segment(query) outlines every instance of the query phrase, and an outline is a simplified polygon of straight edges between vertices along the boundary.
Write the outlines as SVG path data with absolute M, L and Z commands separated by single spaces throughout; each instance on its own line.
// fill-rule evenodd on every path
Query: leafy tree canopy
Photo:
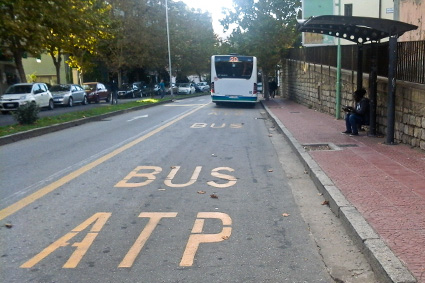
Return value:
M 292 46 L 297 36 L 295 26 L 297 13 L 301 6 L 301 1 L 297 0 L 233 0 L 234 6 L 234 11 L 228 11 L 226 17 L 222 22 L 226 30 L 233 24 L 238 25 L 233 31 L 228 43 L 235 53 L 243 53 L 256 56 L 260 66 L 266 74 L 274 69 L 280 60 L 284 50 Z

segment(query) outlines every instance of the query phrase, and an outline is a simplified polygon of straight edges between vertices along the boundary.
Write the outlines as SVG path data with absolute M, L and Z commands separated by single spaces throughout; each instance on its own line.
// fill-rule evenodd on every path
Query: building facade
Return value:
M 418 29 L 405 34 L 400 37 L 399 41 L 416 41 L 425 40 L 425 0 L 394 0 L 395 8 L 395 15 L 394 20 L 396 20 L 404 22 L 418 26 Z
M 46 83 L 52 85 L 57 84 L 57 78 L 56 69 L 53 63 L 53 60 L 49 54 L 43 54 L 38 58 L 30 57 L 23 59 L 23 65 L 26 75 L 28 83 L 32 81 Z M 64 62 L 64 58 L 62 58 L 61 66 L 60 71 L 61 83 L 68 83 L 69 79 L 68 73 L 66 69 L 67 65 Z

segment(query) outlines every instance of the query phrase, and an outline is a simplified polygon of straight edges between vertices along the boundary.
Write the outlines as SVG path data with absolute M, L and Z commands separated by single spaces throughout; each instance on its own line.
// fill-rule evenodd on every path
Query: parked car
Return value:
M 196 91 L 193 83 L 180 83 L 178 87 L 178 94 L 194 94 Z
M 166 94 L 171 94 L 171 89 L 172 87 L 173 93 L 173 94 L 177 94 L 178 92 L 178 87 L 173 83 L 171 84 L 171 88 L 169 83 L 165 83 L 165 90 Z M 154 87 L 155 95 L 160 95 L 159 88 L 159 84 L 156 84 Z
M 193 87 L 194 86 L 196 94 L 197 93 L 201 93 L 202 91 L 200 87 L 195 83 L 192 83 Z
M 6 91 L 0 98 L 0 110 L 4 115 L 10 111 L 15 111 L 22 105 L 29 103 L 36 103 L 40 107 L 45 107 L 51 110 L 54 108 L 53 98 L 46 84 L 42 83 L 18 83 L 20 84 L 15 84 L 9 87 Z
M 133 85 L 134 86 L 140 91 L 140 97 L 146 96 L 145 97 L 154 95 L 155 93 L 155 91 L 154 86 L 149 85 L 142 81 L 138 82 L 134 82 Z
M 90 103 L 92 102 L 99 103 L 100 101 L 101 100 L 105 100 L 107 102 L 111 101 L 110 100 L 111 94 L 110 90 L 107 89 L 104 84 L 97 82 L 87 82 L 82 85 L 86 93 L 88 102 Z
M 159 84 L 155 84 L 154 87 L 154 91 L 155 95 L 160 95 L 160 88 Z
M 167 91 L 166 91 L 169 95 L 171 92 L 171 88 L 173 92 L 173 94 L 177 94 L 178 92 L 178 86 L 174 83 L 172 83 L 170 88 L 169 84 L 167 88 L 166 86 Z
M 197 83 L 197 85 L 201 91 L 202 92 L 206 92 L 210 91 L 210 86 L 206 83 L 208 82 L 201 82 Z
M 132 84 L 123 84 L 121 88 L 118 91 L 118 98 L 132 98 L 141 97 L 141 91 L 136 85 Z
M 60 105 L 72 107 L 76 103 L 81 103 L 82 105 L 86 105 L 88 101 L 87 100 L 87 96 L 85 91 L 80 85 L 74 84 L 60 84 L 54 85 L 50 88 L 51 95 L 52 93 L 54 103 Z

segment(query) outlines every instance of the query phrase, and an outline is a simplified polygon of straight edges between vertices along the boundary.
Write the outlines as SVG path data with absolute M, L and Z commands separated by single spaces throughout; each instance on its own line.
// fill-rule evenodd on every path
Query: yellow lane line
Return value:
M 82 167 L 54 182 L 44 187 L 28 196 L 5 208 L 0 211 L 0 221 L 7 217 L 15 213 L 30 204 L 41 198 L 51 192 L 101 164 L 106 161 L 116 156 L 126 150 L 154 135 L 177 122 L 199 110 L 209 104 L 204 104 L 199 107 L 169 122 L 158 128 L 135 140 L 88 164 Z

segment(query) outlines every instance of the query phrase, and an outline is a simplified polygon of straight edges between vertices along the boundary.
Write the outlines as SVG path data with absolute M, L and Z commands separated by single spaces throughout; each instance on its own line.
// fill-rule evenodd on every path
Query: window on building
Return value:
M 347 16 L 353 16 L 353 4 L 345 4 L 344 7 L 344 15 Z

